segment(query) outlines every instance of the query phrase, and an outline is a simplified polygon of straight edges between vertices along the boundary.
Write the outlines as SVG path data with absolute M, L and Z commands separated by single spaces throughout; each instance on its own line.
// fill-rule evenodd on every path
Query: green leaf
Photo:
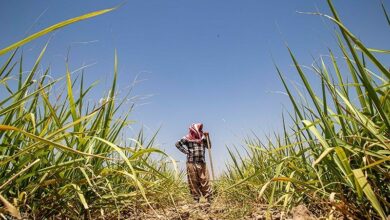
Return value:
M 327 155 L 333 151 L 334 151 L 334 148 L 326 148 L 323 152 L 312 164 L 313 167 L 318 164 L 318 163 L 322 161 L 323 158 L 327 156 Z
M 33 34 L 17 42 L 5 48 L 0 50 L 0 56 L 27 43 L 33 40 L 49 33 L 53 31 L 71 24 L 77 22 L 90 18 L 100 15 L 104 14 L 113 10 L 117 8 L 115 7 L 113 8 L 112 8 L 96 11 L 76 17 L 58 23 Z
M 386 216 L 375 194 L 363 173 L 361 169 L 354 169 L 352 171 L 360 186 L 363 190 L 364 193 L 371 204 L 377 212 L 381 217 L 382 219 L 386 219 Z

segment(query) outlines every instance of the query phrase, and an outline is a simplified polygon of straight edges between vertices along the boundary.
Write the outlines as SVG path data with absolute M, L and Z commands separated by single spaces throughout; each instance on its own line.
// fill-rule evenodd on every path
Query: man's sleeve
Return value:
M 176 146 L 179 150 L 185 154 L 188 154 L 188 149 L 186 147 L 186 140 L 184 139 L 180 139 L 180 140 L 176 142 Z

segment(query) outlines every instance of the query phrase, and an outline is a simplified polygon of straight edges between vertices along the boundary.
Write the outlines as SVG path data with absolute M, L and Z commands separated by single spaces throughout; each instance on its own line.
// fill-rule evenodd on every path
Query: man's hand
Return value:
M 208 135 L 209 137 L 209 132 L 204 132 L 203 134 L 207 137 Z

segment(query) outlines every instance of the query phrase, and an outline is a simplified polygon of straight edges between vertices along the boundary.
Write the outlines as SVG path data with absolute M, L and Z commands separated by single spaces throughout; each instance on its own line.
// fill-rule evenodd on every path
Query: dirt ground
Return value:
M 248 212 L 248 210 L 242 210 L 238 207 L 228 207 L 221 202 L 216 201 L 210 205 L 206 202 L 196 203 L 190 203 L 182 202 L 173 207 L 162 209 L 150 210 L 146 212 L 136 213 L 122 213 L 124 219 L 139 220 L 149 219 L 152 220 L 162 219 L 177 220 L 216 220 L 223 219 L 264 220 L 266 219 L 268 213 L 269 219 L 276 220 L 280 220 L 284 219 L 289 220 L 303 220 L 326 219 L 330 217 L 316 218 L 305 206 L 301 205 L 294 207 L 288 214 L 272 208 L 267 214 L 267 205 L 257 205 Z M 343 218 L 333 215 L 333 219 L 341 219 Z

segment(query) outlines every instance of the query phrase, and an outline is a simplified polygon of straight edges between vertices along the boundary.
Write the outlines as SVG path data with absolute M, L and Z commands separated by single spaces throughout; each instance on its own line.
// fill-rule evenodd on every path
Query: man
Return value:
M 205 148 L 208 147 L 207 142 L 208 132 L 203 132 L 203 124 L 199 123 L 195 123 L 197 124 L 192 124 L 187 135 L 180 139 L 176 144 L 176 146 L 179 150 L 187 155 L 187 174 L 190 191 L 195 201 L 199 202 L 201 196 L 204 196 L 210 204 L 212 197 L 212 193 L 211 188 L 209 184 L 209 176 L 208 171 L 206 166 L 205 153 Z

